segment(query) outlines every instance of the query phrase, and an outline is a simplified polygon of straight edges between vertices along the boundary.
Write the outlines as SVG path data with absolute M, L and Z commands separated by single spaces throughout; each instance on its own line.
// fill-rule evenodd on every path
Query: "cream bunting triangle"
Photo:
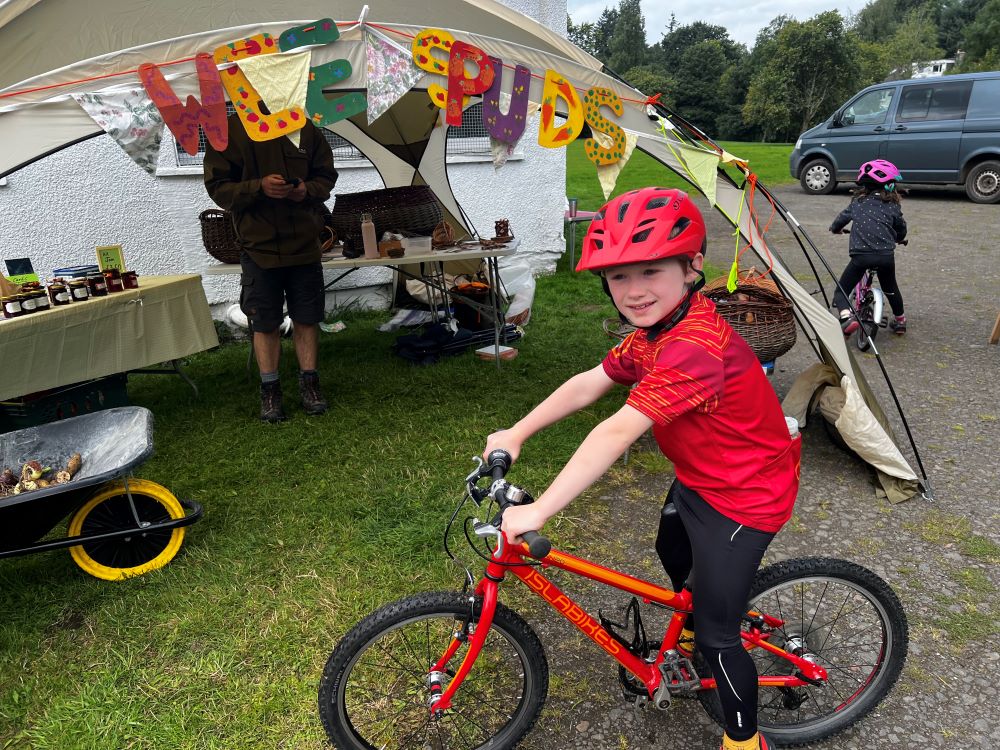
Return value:
M 150 174 L 155 174 L 164 123 L 159 111 L 143 87 L 124 91 L 72 94 L 73 98 L 86 112 L 129 156 L 132 160 Z
M 305 110 L 311 55 L 309 51 L 299 53 L 260 55 L 237 60 L 237 64 L 258 93 L 270 112 L 275 113 L 294 107 Z M 303 119 L 301 125 L 290 124 L 294 130 L 288 133 L 288 138 L 297 146 L 299 145 L 300 131 L 304 124 Z
M 716 202 L 718 166 L 721 158 L 716 152 L 682 144 L 677 144 L 673 147 L 678 149 L 689 176 L 706 196 L 710 205 L 714 207 Z
M 599 181 L 603 191 L 605 200 L 609 199 L 615 187 L 619 174 L 629 160 L 637 143 L 637 135 L 626 131 L 625 136 L 626 143 L 623 155 L 619 161 L 609 164 L 596 167 Z M 613 144 L 613 139 L 605 133 L 596 130 L 593 135 L 603 147 L 610 148 Z
M 379 118 L 423 77 L 424 72 L 413 63 L 412 53 L 403 49 L 386 37 L 370 28 L 365 28 L 367 70 L 367 116 L 369 124 Z

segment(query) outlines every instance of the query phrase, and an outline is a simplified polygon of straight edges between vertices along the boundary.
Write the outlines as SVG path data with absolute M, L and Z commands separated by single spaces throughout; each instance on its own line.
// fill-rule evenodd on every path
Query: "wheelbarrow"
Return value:
M 204 509 L 194 501 L 177 499 L 167 488 L 148 480 L 126 476 L 153 453 L 151 412 L 143 407 L 132 406 L 109 409 L 0 435 L 0 464 L 19 472 L 23 464 L 34 459 L 56 470 L 65 466 L 72 453 L 81 453 L 82 465 L 77 474 L 68 482 L 0 498 L 0 559 L 68 547 L 74 561 L 86 572 L 104 580 L 121 580 L 164 567 L 178 553 L 187 526 L 199 519 Z M 65 517 L 70 516 L 66 538 L 51 538 L 50 533 Z

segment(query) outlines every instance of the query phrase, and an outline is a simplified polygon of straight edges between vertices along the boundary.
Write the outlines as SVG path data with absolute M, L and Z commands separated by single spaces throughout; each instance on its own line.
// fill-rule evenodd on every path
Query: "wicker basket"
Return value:
M 356 246 L 361 246 L 360 217 L 362 213 L 371 213 L 377 236 L 381 237 L 384 232 L 390 231 L 413 235 L 431 236 L 436 226 L 442 221 L 443 212 L 429 186 L 416 185 L 337 195 L 329 220 L 330 225 L 341 239 L 350 238 Z
M 203 211 L 199 216 L 201 228 L 203 243 L 208 253 L 222 263 L 231 264 L 239 263 L 240 257 L 240 248 L 237 243 L 234 226 L 229 212 L 214 208 Z
M 704 294 L 715 302 L 718 312 L 748 344 L 760 362 L 770 362 L 791 349 L 796 340 L 796 324 L 791 303 L 782 295 L 773 281 L 762 278 L 752 270 L 740 275 L 735 292 L 731 293 L 727 290 L 725 276 L 705 286 Z

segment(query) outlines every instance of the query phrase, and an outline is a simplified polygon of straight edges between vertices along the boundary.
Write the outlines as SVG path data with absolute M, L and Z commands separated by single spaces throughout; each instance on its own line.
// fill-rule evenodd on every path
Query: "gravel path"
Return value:
M 873 474 L 857 459 L 835 448 L 815 419 L 804 430 L 802 485 L 794 517 L 769 548 L 765 563 L 808 554 L 842 557 L 869 567 L 891 583 L 905 605 L 910 627 L 910 653 L 900 682 L 876 712 L 850 730 L 813 746 L 817 748 L 991 748 L 1000 746 L 1000 728 L 987 713 L 1000 702 L 997 624 L 1000 550 L 994 485 L 1000 439 L 1000 347 L 985 345 L 1000 306 L 996 247 L 1000 226 L 1000 207 L 971 204 L 958 189 L 914 188 L 902 206 L 910 228 L 910 245 L 898 255 L 898 279 L 905 299 L 909 330 L 901 339 L 882 331 L 876 341 L 914 434 L 937 497 L 933 502 L 918 498 L 896 506 L 875 498 Z M 506 599 L 527 614 L 545 642 L 552 676 L 549 699 L 541 720 L 521 746 L 553 750 L 627 748 L 717 748 L 720 732 L 694 700 L 678 700 L 666 714 L 649 707 L 640 712 L 623 703 L 613 663 L 561 619 L 512 585 L 506 586 Z M 636 448 L 628 465 L 614 468 L 608 481 L 590 492 L 590 502 L 578 501 L 558 525 L 560 537 L 576 539 L 574 553 L 656 580 L 662 580 L 653 547 L 657 511 L 671 474 L 663 470 L 650 442 Z M 824 197 L 810 197 L 791 185 L 776 191 L 839 274 L 847 260 L 847 240 L 825 230 L 850 197 L 844 189 Z M 626 598 L 556 571 L 552 578 L 591 609 L 618 613 Z M 782 396 L 800 370 L 817 360 L 802 340 L 780 360 L 772 382 Z M 800 253 L 778 234 L 770 239 L 809 291 L 817 290 Z M 894 410 L 874 357 L 855 353 L 888 413 Z M 710 255 L 718 261 L 728 253 L 729 226 L 720 219 L 710 218 Z

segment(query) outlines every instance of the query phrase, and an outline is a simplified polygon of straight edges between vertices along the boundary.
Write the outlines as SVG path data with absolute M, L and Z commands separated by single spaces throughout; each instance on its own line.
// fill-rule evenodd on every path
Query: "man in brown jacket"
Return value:
M 299 386 L 304 412 L 312 415 L 323 414 L 328 406 L 320 391 L 317 370 L 318 326 L 325 314 L 325 297 L 319 236 L 323 223 L 323 208 L 337 179 L 331 148 L 321 132 L 309 121 L 302 130 L 298 148 L 286 137 L 260 142 L 251 140 L 237 115 L 229 116 L 229 144 L 223 152 L 206 146 L 204 177 L 207 193 L 216 204 L 232 213 L 241 253 L 241 308 L 252 324 L 254 349 L 261 377 L 261 419 L 270 423 L 285 419 L 278 370 L 281 345 L 279 331 L 285 301 L 293 324 L 293 340 L 300 370 Z

